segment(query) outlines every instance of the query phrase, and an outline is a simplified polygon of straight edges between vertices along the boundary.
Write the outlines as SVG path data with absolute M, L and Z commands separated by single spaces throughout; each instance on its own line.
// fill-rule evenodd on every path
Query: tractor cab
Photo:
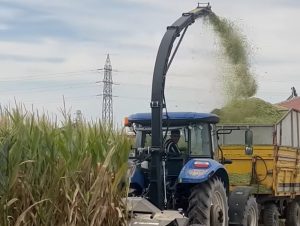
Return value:
M 163 115 L 162 125 L 163 127 L 162 140 L 164 153 L 162 153 L 162 157 L 165 163 L 166 172 L 165 179 L 168 185 L 168 190 L 172 189 L 176 184 L 184 166 L 192 159 L 208 159 L 206 160 L 218 159 L 216 127 L 215 124 L 220 120 L 217 116 L 213 114 L 189 112 L 171 112 Z M 151 130 L 151 113 L 139 113 L 131 115 L 127 118 L 126 123 L 135 134 L 135 144 L 129 159 L 133 162 L 139 172 L 132 175 L 131 187 L 137 195 L 141 195 L 147 187 L 149 183 L 150 160 L 151 154 L 151 141 L 152 137 Z M 167 146 L 173 138 L 176 141 L 172 141 L 178 147 L 178 153 L 168 149 L 171 149 Z M 203 162 L 198 162 L 201 169 L 201 163 L 205 169 L 209 163 L 207 160 Z M 173 132 L 176 131 L 177 137 L 173 137 Z M 136 164 L 137 160 L 140 164 Z
M 217 148 L 216 140 L 215 125 L 219 120 L 217 116 L 212 114 L 188 112 L 169 112 L 168 114 L 163 116 L 163 136 L 162 138 L 166 155 L 170 158 L 182 158 L 187 161 L 190 158 L 214 158 L 216 148 Z M 132 129 L 136 135 L 135 144 L 135 151 L 132 156 L 138 156 L 141 150 L 146 150 L 151 148 L 151 113 L 138 113 L 128 117 L 128 124 Z M 166 148 L 166 142 L 172 138 L 172 131 L 179 131 L 179 139 L 177 145 L 180 152 L 178 154 L 169 152 Z

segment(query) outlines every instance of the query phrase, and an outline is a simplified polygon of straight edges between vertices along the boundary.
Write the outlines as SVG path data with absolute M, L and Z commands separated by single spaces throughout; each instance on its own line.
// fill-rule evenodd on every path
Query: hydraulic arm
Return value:
M 151 202 L 159 208 L 163 210 L 163 191 L 162 187 L 163 175 L 162 163 L 163 145 L 162 118 L 165 103 L 164 92 L 166 75 L 168 70 L 177 51 L 187 29 L 196 19 L 211 13 L 211 8 L 209 4 L 203 7 L 198 4 L 198 7 L 187 13 L 183 13 L 181 17 L 170 26 L 169 26 L 160 44 L 155 64 L 152 85 L 151 109 L 152 115 L 152 145 L 151 160 L 150 177 L 149 198 Z M 173 45 L 177 37 L 181 37 L 180 38 L 172 54 Z

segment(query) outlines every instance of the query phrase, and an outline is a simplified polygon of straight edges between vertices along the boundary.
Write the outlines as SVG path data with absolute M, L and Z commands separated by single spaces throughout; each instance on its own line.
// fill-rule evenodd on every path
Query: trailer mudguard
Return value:
M 253 187 L 241 186 L 240 187 L 236 187 L 230 194 L 228 201 L 229 209 L 229 224 L 234 225 L 242 225 L 242 223 L 244 215 L 245 207 L 249 198 L 252 195 L 253 191 Z
M 222 172 L 226 173 L 226 171 L 223 165 L 216 161 L 212 159 L 204 159 L 200 158 L 202 159 L 192 159 L 188 161 L 182 169 L 179 175 L 178 180 L 179 183 L 200 183 L 206 181 L 212 177 L 216 172 L 221 170 Z M 224 175 L 225 179 L 228 175 Z

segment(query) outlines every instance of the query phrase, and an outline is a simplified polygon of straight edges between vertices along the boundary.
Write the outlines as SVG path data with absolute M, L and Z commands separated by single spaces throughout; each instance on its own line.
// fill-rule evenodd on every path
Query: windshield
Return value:
M 180 154 L 185 154 L 190 155 L 196 157 L 211 157 L 212 153 L 211 152 L 212 148 L 211 146 L 211 142 L 210 125 L 206 123 L 201 123 L 193 126 L 178 128 L 169 128 L 166 136 L 165 137 L 166 131 L 165 129 L 162 136 L 166 138 L 164 144 L 167 149 L 167 144 L 169 140 L 172 140 L 172 131 L 176 130 L 180 130 L 179 136 L 175 142 L 179 150 Z M 145 128 L 141 130 L 137 130 L 137 139 L 136 148 L 146 148 L 151 147 L 151 130 L 147 128 L 146 130 Z M 190 137 L 190 139 L 187 138 Z M 190 140 L 190 142 L 187 141 Z
M 181 154 L 186 153 L 187 155 L 188 149 L 188 143 L 185 138 L 185 132 L 183 128 L 169 128 L 166 136 L 166 130 L 163 131 L 163 136 L 165 139 L 165 143 L 173 138 L 171 136 L 172 130 L 179 130 L 178 139 L 177 137 L 178 141 L 176 143 Z M 137 136 L 141 136 L 141 137 L 139 144 L 137 144 L 137 148 L 138 147 L 144 148 L 151 147 L 151 130 L 142 130 L 144 131 L 139 131 L 137 132 Z
M 163 136 L 166 137 L 165 141 L 165 145 L 168 140 L 172 139 L 172 130 L 180 130 L 180 135 L 176 144 L 181 154 L 188 154 L 195 157 L 211 157 L 212 153 L 211 152 L 212 148 L 210 130 L 210 125 L 206 123 L 202 123 L 184 128 L 169 128 L 167 132 L 164 129 Z M 149 130 L 145 128 L 141 130 L 137 130 L 137 139 L 136 148 L 146 148 L 151 147 L 151 131 L 150 127 Z M 187 137 L 190 137 L 190 141 L 189 143 Z M 190 142 L 190 148 L 188 147 Z M 166 132 L 168 134 L 165 136 Z

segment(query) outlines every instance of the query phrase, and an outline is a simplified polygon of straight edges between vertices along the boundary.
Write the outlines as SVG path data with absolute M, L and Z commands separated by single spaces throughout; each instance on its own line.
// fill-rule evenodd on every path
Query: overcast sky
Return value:
M 107 53 L 110 53 L 113 70 L 113 81 L 118 84 L 113 87 L 113 105 L 115 122 L 120 123 L 123 117 L 132 113 L 150 111 L 149 105 L 151 93 L 152 72 L 159 44 L 167 26 L 172 24 L 181 14 L 196 7 L 196 1 L 188 0 L 163 1 L 159 0 L 64 0 L 43 1 L 39 0 L 0 0 L 0 102 L 2 106 L 13 105 L 15 100 L 29 108 L 60 115 L 59 110 L 63 105 L 63 95 L 67 106 L 75 117 L 76 110 L 80 110 L 87 119 L 101 118 L 102 105 L 102 97 L 96 96 L 102 93 L 103 84 L 95 82 L 103 80 L 103 72 L 96 70 L 103 68 Z M 259 88 L 256 96 L 270 102 L 275 103 L 285 100 L 290 94 L 292 85 L 300 92 L 300 24 L 300 2 L 296 0 L 249 1 L 243 0 L 216 1 L 211 1 L 212 9 L 216 14 L 234 21 L 248 42 L 251 50 L 251 68 L 256 78 Z M 168 74 L 166 92 L 168 111 L 192 111 L 207 112 L 224 104 L 222 85 L 222 57 L 219 50 L 218 39 L 214 34 L 211 27 L 199 19 L 188 31 Z

